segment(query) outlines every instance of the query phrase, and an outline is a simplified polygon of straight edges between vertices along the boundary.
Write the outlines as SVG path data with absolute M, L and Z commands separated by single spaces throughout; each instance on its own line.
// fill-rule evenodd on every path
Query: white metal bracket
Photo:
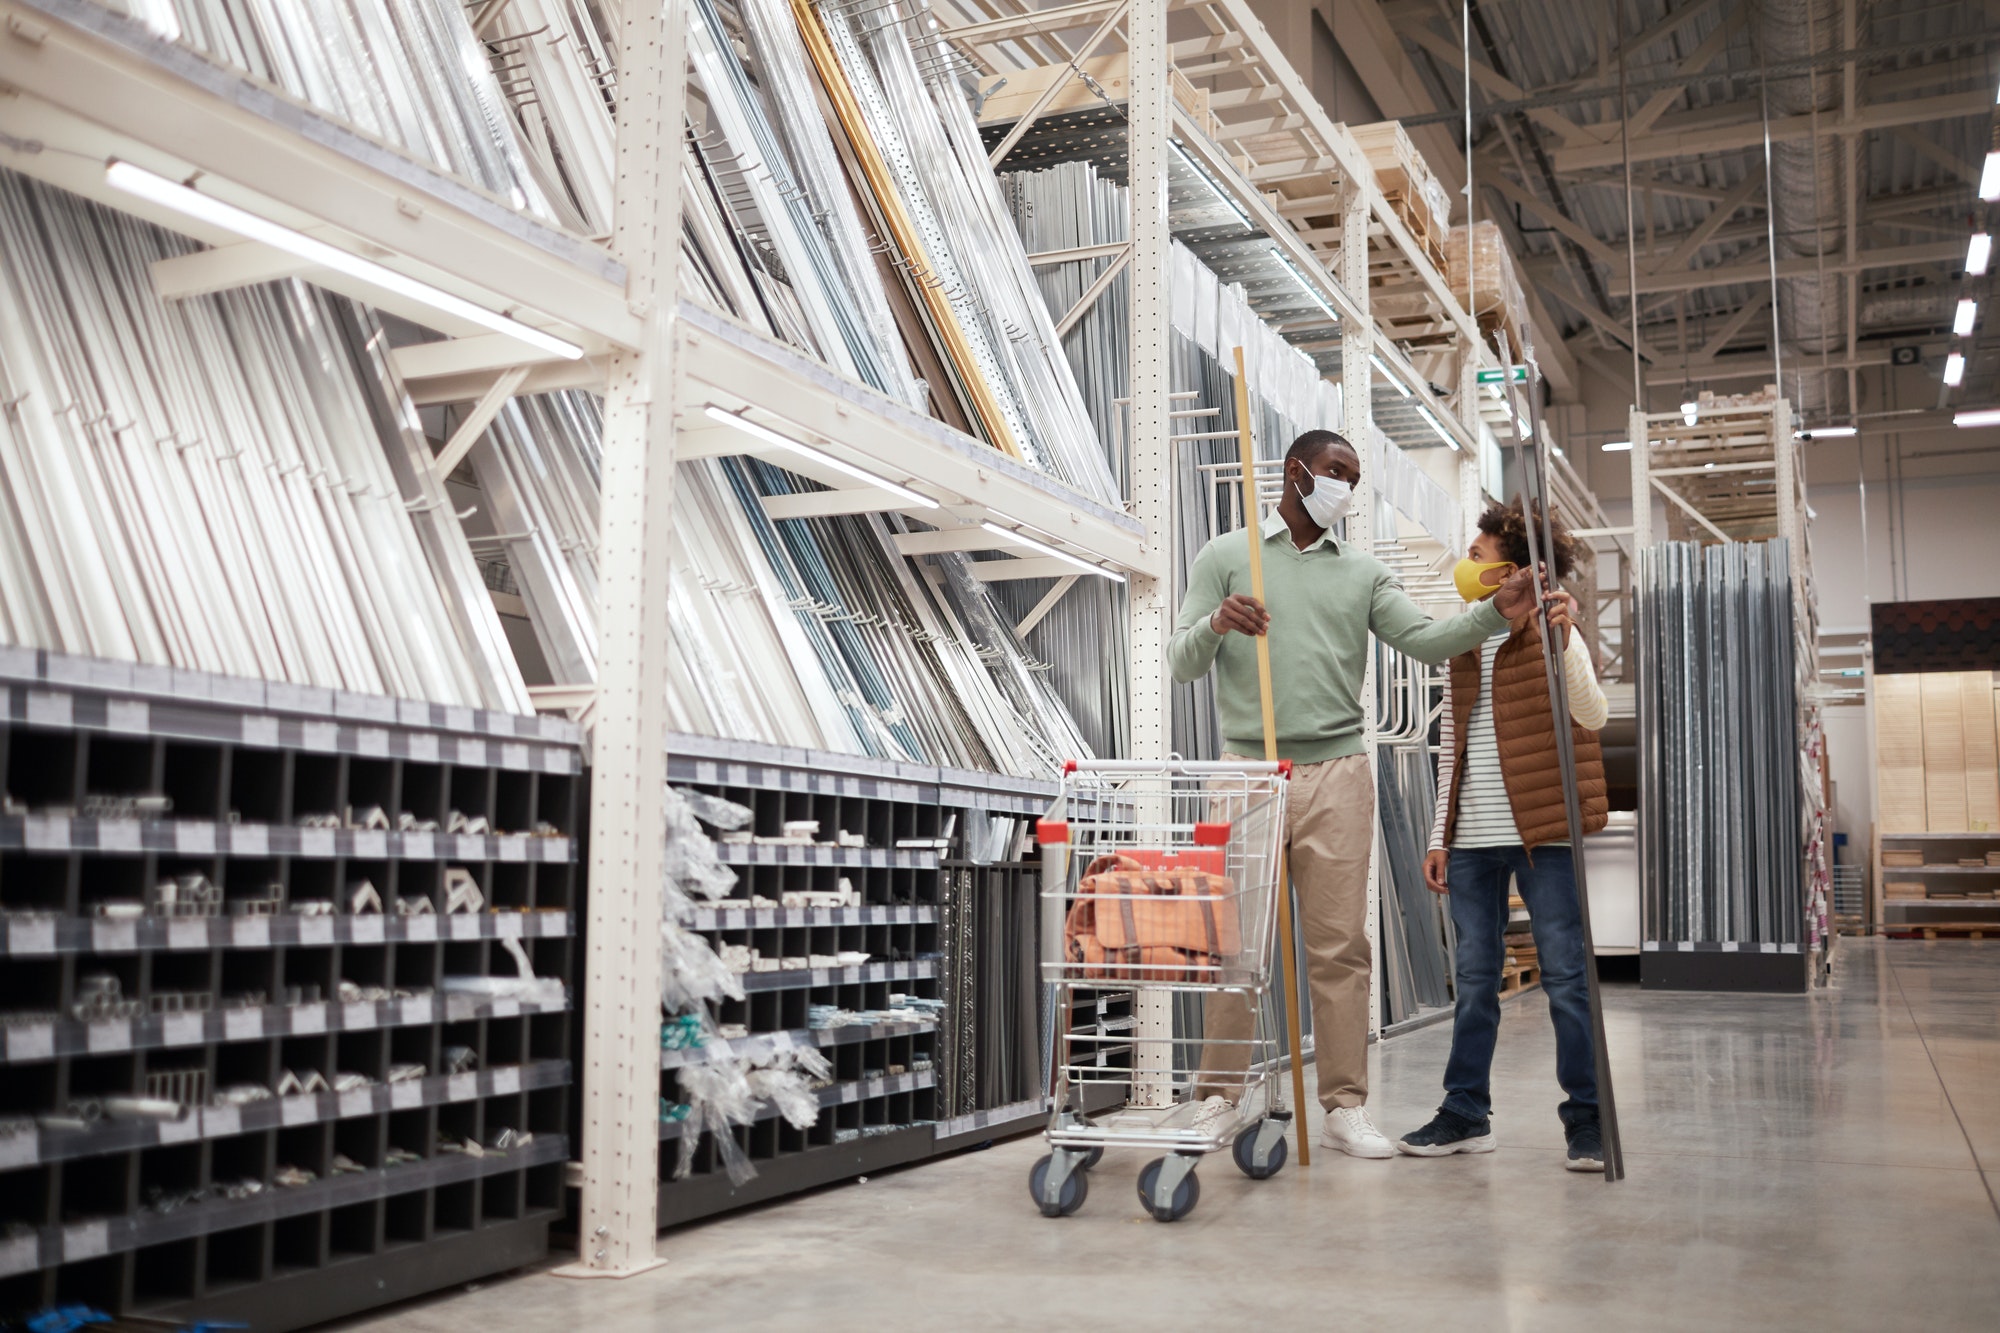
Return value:
M 433 468 L 440 480 L 447 479 L 477 442 L 505 404 L 516 393 L 528 374 L 528 367 L 517 366 L 502 372 L 487 391 L 459 422 L 453 433 L 433 462 Z

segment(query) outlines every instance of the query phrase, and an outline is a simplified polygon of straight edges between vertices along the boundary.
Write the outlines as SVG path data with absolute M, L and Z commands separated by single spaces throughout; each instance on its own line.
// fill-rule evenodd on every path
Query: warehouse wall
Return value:
M 1866 628 L 1870 602 L 2000 596 L 2000 429 L 1960 430 L 1942 422 L 1889 433 L 1881 421 L 1864 424 L 1864 437 L 1809 445 L 1806 451 L 1815 571 L 1823 630 L 1836 631 Z M 1595 374 L 1587 376 L 1581 403 L 1550 415 L 1569 457 L 1599 496 L 1614 524 L 1629 521 L 1629 455 L 1601 452 L 1603 441 L 1625 438 L 1628 395 Z M 1865 706 L 1830 708 L 1826 716 L 1830 765 L 1836 785 L 1837 828 L 1862 842 L 1872 821 L 1869 773 L 1872 718 Z M 1863 376 L 1862 412 L 1896 410 L 1935 404 L 1936 379 L 1920 369 Z M 1670 410 L 1675 393 L 1655 388 L 1651 410 Z M 1655 499 L 1655 524 L 1664 524 L 1666 502 Z M 1828 658 L 1827 666 L 1859 664 L 1856 658 Z M 1734 382 L 1717 388 L 1737 391 L 1747 386 Z M 1608 562 L 1601 578 L 1614 577 Z M 1865 526 L 1861 495 L 1866 490 Z

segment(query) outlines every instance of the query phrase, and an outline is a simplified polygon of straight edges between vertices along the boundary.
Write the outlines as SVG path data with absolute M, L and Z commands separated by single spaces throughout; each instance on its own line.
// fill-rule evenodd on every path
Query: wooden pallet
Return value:
M 1446 258 L 1442 238 L 1427 206 L 1419 199 L 1412 198 L 1406 188 L 1383 188 L 1384 199 L 1409 229 L 1431 263 L 1441 273 L 1446 272 Z
M 1980 940 L 1991 937 L 2000 940 L 2000 922 L 1947 922 L 1912 924 L 1886 924 L 1880 929 L 1884 937 L 1894 939 L 1915 939 L 1934 940 L 1942 938 L 1954 938 Z
M 1500 998 L 1505 999 L 1539 986 L 1540 980 L 1540 967 L 1523 967 L 1509 970 L 1503 973 L 1499 994 Z

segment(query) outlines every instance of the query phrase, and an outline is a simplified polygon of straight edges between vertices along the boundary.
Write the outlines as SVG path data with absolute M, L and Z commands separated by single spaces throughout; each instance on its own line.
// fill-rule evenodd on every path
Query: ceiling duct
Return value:
M 1771 143 L 1771 202 L 1778 259 L 1783 260 L 1838 256 L 1845 246 L 1841 161 L 1837 138 L 1830 134 Z M 1836 272 L 1779 279 L 1778 313 L 1785 354 L 1798 372 L 1795 410 L 1812 417 L 1842 407 L 1845 395 L 1845 376 L 1813 374 L 1812 363 L 1842 350 L 1846 324 L 1846 280 Z M 1758 47 L 1765 64 L 1777 65 L 1823 55 L 1838 48 L 1838 0 L 1758 0 L 1756 11 Z M 1833 76 L 1798 76 L 1772 79 L 1769 84 L 1769 115 L 1772 119 L 1821 112 L 1824 130 L 1830 131 L 1837 116 L 1839 81 Z

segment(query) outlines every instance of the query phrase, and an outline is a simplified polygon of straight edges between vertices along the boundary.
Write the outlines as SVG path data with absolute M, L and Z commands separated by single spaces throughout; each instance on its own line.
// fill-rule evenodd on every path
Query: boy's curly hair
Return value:
M 1528 524 L 1523 521 L 1519 500 L 1505 505 L 1496 503 L 1489 506 L 1478 520 L 1478 530 L 1497 539 L 1504 559 L 1524 568 L 1531 562 L 1533 548 L 1538 544 L 1539 532 L 1531 536 Z M 1569 533 L 1558 509 L 1550 510 L 1553 540 L 1555 574 L 1558 579 L 1566 578 L 1579 562 L 1582 554 L 1582 544 Z M 1539 508 L 1534 511 L 1535 527 L 1540 528 Z

